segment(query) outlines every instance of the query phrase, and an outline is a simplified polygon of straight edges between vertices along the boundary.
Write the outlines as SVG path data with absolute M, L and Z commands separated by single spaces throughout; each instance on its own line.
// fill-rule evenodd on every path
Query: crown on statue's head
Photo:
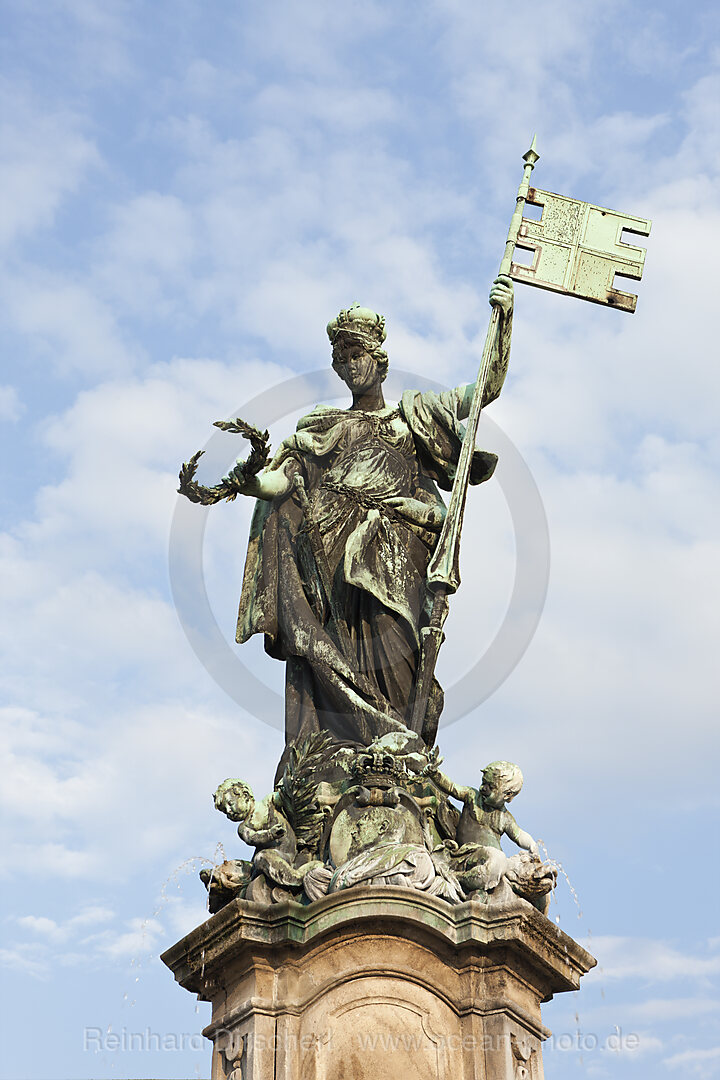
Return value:
M 385 321 L 384 317 L 369 309 L 361 306 L 356 302 L 347 309 L 342 310 L 327 326 L 327 333 L 332 345 L 339 344 L 345 341 L 356 341 L 371 351 L 380 347 L 386 338 Z

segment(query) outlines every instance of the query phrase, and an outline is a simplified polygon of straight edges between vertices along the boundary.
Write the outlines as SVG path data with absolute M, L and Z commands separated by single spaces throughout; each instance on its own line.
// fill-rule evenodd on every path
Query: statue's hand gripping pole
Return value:
M 459 555 L 461 533 L 472 459 L 485 389 L 490 370 L 500 323 L 499 306 L 493 306 L 453 486 L 447 513 L 437 545 L 428 566 L 426 587 L 434 597 L 429 621 L 421 630 L 420 657 L 410 724 L 411 730 L 420 731 L 425 744 L 432 747 L 437 733 L 438 717 L 427 718 L 428 702 L 440 647 L 444 639 L 444 625 L 449 609 L 449 596 L 457 590 L 460 584 Z M 525 164 L 522 180 L 517 193 L 516 201 L 499 270 L 499 276 L 509 273 L 521 223 L 532 171 L 539 156 L 535 149 L 536 140 L 534 136 L 530 148 L 523 157 Z

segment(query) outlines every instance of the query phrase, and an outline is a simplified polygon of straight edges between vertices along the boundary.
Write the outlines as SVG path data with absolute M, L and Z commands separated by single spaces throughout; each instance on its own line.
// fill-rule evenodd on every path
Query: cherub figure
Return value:
M 522 772 L 516 764 L 505 761 L 493 761 L 483 771 L 480 789 L 456 784 L 439 770 L 440 759 L 430 761 L 425 770 L 439 788 L 449 795 L 463 802 L 463 808 L 457 828 L 457 840 L 460 846 L 452 858 L 461 884 L 471 898 L 482 899 L 486 893 L 495 888 L 508 867 L 509 860 L 502 850 L 501 837 L 505 835 L 521 848 L 538 857 L 538 847 L 531 835 L 520 828 L 506 806 L 521 790 L 523 782 Z
M 297 839 L 290 823 L 280 809 L 278 793 L 274 791 L 256 804 L 251 787 L 240 779 L 230 778 L 220 784 L 214 796 L 215 806 L 231 820 L 238 823 L 238 835 L 248 845 L 256 848 L 252 861 L 252 878 L 245 894 L 248 900 L 266 904 L 292 898 L 302 889 L 305 874 L 316 865 L 316 861 L 305 862 L 300 868 L 294 866 L 298 853 Z
M 274 791 L 257 804 L 250 786 L 240 779 L 230 778 L 221 783 L 214 794 L 214 806 L 232 821 L 238 823 L 238 835 L 249 846 L 263 849 L 288 837 L 289 823 L 276 807 Z M 294 854 L 286 842 L 284 846 L 292 858 Z

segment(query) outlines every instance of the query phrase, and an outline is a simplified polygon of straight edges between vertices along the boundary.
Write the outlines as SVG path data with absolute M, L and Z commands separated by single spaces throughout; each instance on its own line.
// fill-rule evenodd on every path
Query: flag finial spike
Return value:
M 539 158 L 539 155 L 536 150 L 537 137 L 534 133 L 529 150 L 523 156 L 523 160 L 528 164 L 534 165 Z

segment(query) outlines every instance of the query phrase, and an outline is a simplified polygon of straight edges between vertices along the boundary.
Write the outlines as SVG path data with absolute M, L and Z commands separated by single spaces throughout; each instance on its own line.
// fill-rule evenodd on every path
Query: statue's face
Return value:
M 333 351 L 333 362 L 335 369 L 351 391 L 355 393 L 360 393 L 370 388 L 379 378 L 377 362 L 373 355 L 365 350 L 362 345 L 353 343 L 337 344 Z
M 501 781 L 483 780 L 481 787 L 481 793 L 484 804 L 492 809 L 501 809 L 505 803 L 511 800 L 514 796 L 515 792 L 509 788 Z
M 252 812 L 254 808 L 254 800 L 242 788 L 234 787 L 228 790 L 221 799 L 222 805 L 217 807 L 231 820 L 238 822 L 246 820 Z

